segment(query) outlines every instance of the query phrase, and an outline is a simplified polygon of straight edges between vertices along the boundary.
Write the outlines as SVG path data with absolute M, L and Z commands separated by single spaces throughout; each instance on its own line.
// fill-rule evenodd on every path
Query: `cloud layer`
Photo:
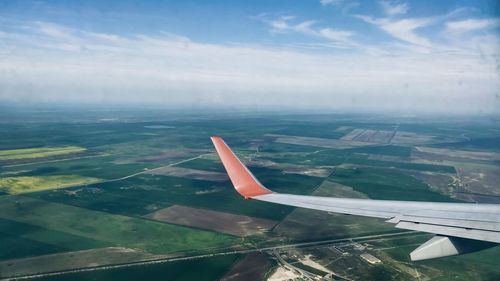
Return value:
M 420 113 L 499 113 L 499 94 L 500 84 L 497 66 L 499 57 L 498 38 L 495 34 L 484 33 L 463 39 L 464 33 L 496 27 L 498 19 L 449 21 L 445 18 L 392 18 L 404 15 L 408 9 L 407 5 L 386 6 L 390 2 L 382 2 L 386 17 L 380 18 L 357 14 L 360 20 L 380 29 L 396 40 L 374 44 L 364 44 L 357 40 L 361 35 L 351 31 L 337 28 L 312 20 L 299 20 L 294 17 L 261 15 L 256 18 L 264 23 L 276 37 L 290 32 L 317 39 L 317 43 L 298 48 L 292 44 L 268 45 L 245 43 L 227 43 L 213 44 L 197 42 L 185 37 L 159 31 L 154 35 L 127 35 L 93 32 L 47 22 L 25 22 L 8 31 L 0 31 L 0 97 L 0 102 L 65 102 L 80 103 L 151 104 L 168 107 L 229 107 L 361 111 Z M 419 29 L 439 24 L 443 31 L 454 30 L 446 42 L 437 42 L 418 33 Z M 323 51 L 312 51 L 311 46 L 325 46 Z M 339 52 L 330 52 L 331 48 L 344 50 Z

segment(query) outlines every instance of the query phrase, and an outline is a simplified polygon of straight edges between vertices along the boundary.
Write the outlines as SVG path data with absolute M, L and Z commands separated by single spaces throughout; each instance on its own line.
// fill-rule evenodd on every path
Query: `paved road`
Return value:
M 427 234 L 411 231 L 406 231 L 402 232 L 385 234 L 361 236 L 349 238 L 335 239 L 309 242 L 297 243 L 265 247 L 251 249 L 230 251 L 217 253 L 205 254 L 181 257 L 173 258 L 165 258 L 153 260 L 137 262 L 133 262 L 122 264 L 109 265 L 85 268 L 37 274 L 32 275 L 20 276 L 14 278 L 0 279 L 1 280 L 20 280 L 52 276 L 61 275 L 71 273 L 83 272 L 112 269 L 136 266 L 156 264 L 179 261 L 193 260 L 198 259 L 220 256 L 238 254 L 246 254 L 254 252 L 273 251 L 278 249 L 311 247 L 333 245 L 340 244 L 347 245 L 359 242 L 365 242 L 382 239 L 395 238 L 401 236 L 406 236 L 410 235 L 414 236 L 421 235 L 425 235 Z

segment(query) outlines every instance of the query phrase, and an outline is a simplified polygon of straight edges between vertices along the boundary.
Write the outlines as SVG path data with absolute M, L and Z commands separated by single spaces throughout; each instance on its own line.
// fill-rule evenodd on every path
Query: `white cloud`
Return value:
M 341 8 L 343 14 L 347 14 L 350 10 L 355 9 L 355 8 L 360 6 L 360 3 L 356 1 L 350 0 L 320 0 L 321 5 L 324 6 L 334 6 L 337 8 Z
M 269 23 L 271 27 L 271 32 L 283 33 L 292 32 L 296 32 L 305 34 L 310 35 L 314 34 L 312 27 L 317 22 L 312 20 L 302 22 L 294 25 L 293 24 L 289 24 L 289 20 L 293 19 L 293 17 L 282 17 L 278 19 L 270 21 Z
M 32 24 L 37 27 L 39 32 L 48 36 L 60 39 L 67 38 L 71 36 L 71 29 L 57 25 L 45 22 L 36 22 Z
M 419 33 L 418 30 L 422 28 L 440 24 L 447 19 L 455 17 L 469 10 L 466 8 L 457 8 L 443 15 L 439 15 L 430 17 L 418 18 L 408 18 L 396 19 L 392 17 L 375 18 L 367 15 L 353 15 L 353 16 L 366 22 L 377 26 L 391 36 L 407 43 L 414 45 L 413 48 L 428 52 L 432 49 L 442 49 L 442 51 L 449 51 L 448 46 L 440 45 L 431 42 L 429 38 Z
M 349 41 L 351 36 L 353 35 L 352 32 L 346 31 L 341 31 L 335 30 L 331 28 L 322 28 L 317 32 L 319 35 L 332 41 L 338 41 L 345 42 Z
M 406 13 L 409 9 L 409 5 L 406 3 L 398 3 L 394 1 L 391 1 L 385 0 L 380 2 L 381 7 L 382 6 L 384 12 L 387 16 L 391 16 L 406 14 Z
M 279 47 L 267 47 L 243 44 L 209 44 L 196 42 L 184 37 L 169 34 L 126 36 L 90 32 L 62 27 L 65 33 L 47 32 L 44 26 L 33 24 L 26 30 L 0 33 L 0 38 L 5 44 L 0 45 L 0 101 L 61 102 L 61 101 L 141 104 L 146 103 L 169 106 L 229 106 L 295 108 L 322 110 L 330 109 L 414 112 L 454 112 L 461 113 L 498 112 L 499 105 L 495 96 L 500 88 L 500 83 L 495 68 L 495 63 L 481 58 L 478 54 L 421 54 L 402 50 L 398 53 L 372 55 L 365 53 L 313 53 Z M 312 29 L 311 25 L 304 24 L 296 29 L 312 30 L 334 39 L 349 37 L 348 34 L 327 29 Z
M 380 25 L 382 29 L 394 37 L 407 42 L 417 45 L 428 47 L 432 46 L 431 45 L 430 41 L 426 38 L 417 34 L 416 31 L 418 29 L 429 25 L 433 22 L 428 19 L 403 19 L 403 20 L 384 22 Z
M 471 19 L 456 21 L 451 21 L 446 23 L 446 32 L 458 33 L 474 31 L 484 29 L 499 27 L 500 25 L 500 19 L 496 18 L 489 18 L 487 19 Z
M 325 39 L 336 43 L 338 43 L 330 46 L 344 48 L 357 46 L 350 38 L 355 34 L 351 31 L 332 29 L 334 28 L 317 28 L 318 22 L 314 20 L 309 20 L 294 24 L 290 22 L 296 18 L 292 16 L 281 16 L 276 19 L 271 20 L 267 18 L 267 15 L 262 15 L 255 18 L 269 25 L 271 33 L 288 33 L 293 32 Z
M 411 18 L 398 20 L 394 20 L 386 18 L 376 19 L 371 17 L 360 15 L 354 16 L 363 20 L 368 23 L 373 24 L 377 26 L 395 38 L 413 44 L 425 47 L 431 47 L 431 42 L 426 38 L 422 36 L 417 34 L 416 30 L 420 28 L 428 26 L 434 23 L 436 19 L 430 18 L 423 18 L 417 19 Z
M 343 0 L 320 0 L 321 5 L 325 6 L 332 5 L 338 5 L 345 1 Z

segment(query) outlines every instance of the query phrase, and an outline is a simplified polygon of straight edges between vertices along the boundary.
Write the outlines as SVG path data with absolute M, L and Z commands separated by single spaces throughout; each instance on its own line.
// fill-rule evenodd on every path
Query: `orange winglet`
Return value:
M 211 139 L 231 181 L 237 192 L 247 199 L 251 198 L 255 196 L 263 195 L 273 193 L 264 187 L 253 175 L 244 164 L 240 161 L 223 140 L 222 138 L 214 136 Z

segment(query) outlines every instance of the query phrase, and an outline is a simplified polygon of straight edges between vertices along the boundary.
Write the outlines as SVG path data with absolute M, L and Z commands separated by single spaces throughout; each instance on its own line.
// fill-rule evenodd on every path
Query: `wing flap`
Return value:
M 480 230 L 496 232 L 500 232 L 500 223 L 498 222 L 481 220 L 478 218 L 472 220 L 470 219 L 460 219 L 443 217 L 438 214 L 433 215 L 435 216 L 429 215 L 425 216 L 419 215 L 406 215 L 398 216 L 390 221 L 394 223 L 404 222 L 402 221 L 410 222 L 428 224 L 435 225 L 439 225 L 453 227 L 460 227 L 466 229 L 476 229 Z M 468 217 L 464 214 L 465 215 L 461 218 L 465 218 Z
M 476 240 L 487 241 L 489 242 L 500 243 L 500 232 L 490 231 L 478 229 L 472 229 L 460 227 L 455 227 L 443 225 L 439 225 L 433 224 L 405 221 L 401 221 L 394 227 L 398 228 L 418 231 L 438 234 L 446 236 L 458 237 Z

